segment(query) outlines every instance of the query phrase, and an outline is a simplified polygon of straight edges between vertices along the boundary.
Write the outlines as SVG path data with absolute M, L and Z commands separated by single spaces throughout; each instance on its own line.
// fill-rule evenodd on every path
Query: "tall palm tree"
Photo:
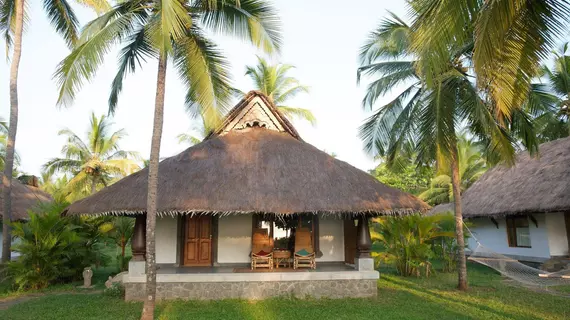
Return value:
M 67 142 L 62 149 L 65 158 L 54 158 L 48 161 L 43 167 L 44 171 L 49 175 L 59 172 L 68 174 L 72 176 L 65 189 L 69 193 L 80 197 L 95 193 L 98 187 L 104 187 L 111 183 L 116 178 L 125 176 L 139 170 L 138 161 L 141 157 L 136 152 L 120 150 L 119 141 L 127 135 L 123 129 L 110 133 L 112 122 L 105 116 L 98 117 L 92 112 L 90 122 L 90 129 L 85 142 L 69 129 L 61 130 L 58 134 L 67 138 Z
M 568 43 L 564 43 L 558 51 L 553 53 L 553 63 L 552 68 L 545 64 L 541 69 L 541 76 L 540 81 L 532 84 L 529 96 L 523 107 L 528 113 L 532 115 L 536 122 L 538 137 L 541 143 L 565 137 L 567 137 L 570 133 L 570 56 L 568 52 Z
M 114 112 L 126 73 L 133 72 L 148 58 L 158 59 L 158 64 L 154 120 L 148 178 L 146 245 L 147 279 L 146 287 L 147 295 L 143 308 L 142 319 L 152 319 L 154 314 L 156 283 L 155 243 L 154 232 L 156 221 L 156 209 L 159 153 L 162 133 L 166 70 L 169 59 L 177 71 L 187 89 L 186 107 L 196 115 L 201 114 L 208 128 L 214 128 L 221 119 L 221 111 L 228 108 L 231 95 L 229 80 L 229 65 L 215 44 L 206 36 L 205 29 L 250 40 L 252 44 L 268 53 L 277 53 L 281 43 L 279 20 L 272 6 L 263 0 L 194 0 L 186 2 L 175 0 L 132 0 L 118 3 L 112 10 L 87 24 L 83 31 L 77 48 L 61 62 L 56 72 L 60 90 L 59 104 L 70 104 L 85 80 L 91 79 L 112 45 L 116 43 L 124 43 L 120 56 L 119 69 L 113 82 L 109 102 L 110 113 Z
M 4 210 L 2 263 L 7 262 L 10 258 L 10 251 L 11 237 L 10 233 L 11 207 L 11 178 L 13 174 L 15 151 L 15 144 L 18 121 L 18 92 L 17 87 L 19 67 L 22 49 L 22 37 L 25 23 L 29 20 L 25 11 L 27 7 L 25 0 L 0 0 L 0 32 L 4 34 L 7 52 L 13 47 L 10 69 L 9 91 L 10 97 L 10 115 L 9 120 L 10 126 L 6 146 L 6 157 L 3 180 L 4 191 Z M 44 7 L 48 17 L 58 33 L 62 35 L 69 47 L 73 46 L 77 39 L 78 20 L 70 6 L 67 0 L 60 0 L 56 1 L 44 1 Z M 101 13 L 110 7 L 105 0 L 81 0 L 80 3 L 95 10 L 96 12 Z
M 531 81 L 537 74 L 541 61 L 545 59 L 554 47 L 558 38 L 566 34 L 570 13 L 570 0 L 444 0 L 411 0 L 408 5 L 417 13 L 413 22 L 414 36 L 412 40 L 413 49 L 421 59 L 417 67 L 425 77 L 429 84 L 448 68 L 448 47 L 453 46 L 470 46 L 473 53 L 473 66 L 478 88 L 485 92 L 494 105 L 499 119 L 504 118 L 509 119 L 515 109 L 519 109 L 529 94 Z
M 299 80 L 291 76 L 286 73 L 295 67 L 287 64 L 271 64 L 261 57 L 258 56 L 258 62 L 256 66 L 247 66 L 245 75 L 249 76 L 253 83 L 255 89 L 267 95 L 280 111 L 289 118 L 297 118 L 305 120 L 314 125 L 316 123 L 316 119 L 311 111 L 307 109 L 289 106 L 287 104 L 288 101 L 303 92 L 308 93 L 310 88 L 300 84 Z M 244 92 L 237 90 L 242 97 Z
M 461 192 L 465 191 L 468 188 L 488 169 L 484 156 L 480 149 L 480 147 L 475 141 L 468 139 L 465 133 L 458 135 L 458 141 L 457 145 L 458 153 L 458 162 L 460 186 Z M 448 202 L 453 201 L 453 192 L 451 175 L 448 168 L 438 168 L 440 169 L 436 176 L 431 180 L 429 189 L 419 194 L 419 198 L 427 202 L 431 205 L 435 205 Z
M 426 79 L 426 75 L 419 72 L 417 66 L 427 64 L 413 50 L 411 44 L 416 32 L 396 15 L 390 14 L 370 36 L 360 51 L 361 66 L 358 71 L 359 79 L 362 75 L 376 77 L 368 86 L 362 105 L 371 109 L 379 97 L 395 89 L 401 89 L 395 99 L 380 107 L 365 122 L 360 129 L 360 135 L 364 142 L 367 150 L 375 155 L 385 156 L 389 163 L 395 161 L 397 154 L 410 145 L 415 146 L 416 162 L 421 165 L 428 165 L 435 159 L 440 168 L 449 167 L 452 182 L 456 216 L 456 239 L 459 248 L 458 275 L 458 287 L 462 290 L 467 289 L 467 279 L 461 207 L 461 186 L 459 166 L 458 141 L 457 135 L 462 127 L 467 128 L 472 135 L 486 142 L 486 147 L 489 152 L 500 154 L 507 162 L 512 163 L 514 158 L 514 149 L 509 132 L 500 126 L 494 116 L 492 108 L 479 92 L 465 66 L 469 65 L 472 52 L 468 46 L 449 45 L 447 54 L 448 58 L 447 68 L 432 79 Z M 527 145 L 534 146 L 534 142 L 529 139 Z M 433 82 L 430 87 L 428 80 Z

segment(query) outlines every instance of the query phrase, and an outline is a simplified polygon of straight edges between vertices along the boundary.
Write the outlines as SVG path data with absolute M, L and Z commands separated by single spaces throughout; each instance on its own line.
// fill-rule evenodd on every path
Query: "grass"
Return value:
M 389 272 L 383 272 L 378 284 L 378 298 L 371 299 L 313 300 L 272 299 L 261 301 L 226 300 L 222 301 L 171 301 L 158 304 L 156 312 L 158 319 L 339 319 L 538 319 L 570 319 L 570 298 L 562 297 L 505 284 L 501 276 L 486 267 L 469 263 L 470 290 L 465 293 L 455 290 L 456 275 L 439 273 L 427 279 L 407 278 L 401 277 Z M 99 294 L 88 295 L 75 293 L 47 295 L 12 306 L 6 310 L 0 310 L 0 319 L 139 319 L 142 303 L 129 303 Z

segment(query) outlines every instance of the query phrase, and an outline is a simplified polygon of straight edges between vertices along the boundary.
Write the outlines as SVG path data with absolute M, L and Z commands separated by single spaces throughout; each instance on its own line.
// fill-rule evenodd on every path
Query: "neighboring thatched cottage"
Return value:
M 512 256 L 519 260 L 534 261 L 540 262 L 556 256 L 569 256 L 570 236 L 570 138 L 565 138 L 539 145 L 539 156 L 532 157 L 526 152 L 519 153 L 515 167 L 496 166 L 488 171 L 463 194 L 463 215 L 475 225 L 470 229 L 483 245 L 499 253 Z M 432 212 L 453 211 L 453 204 L 444 204 L 435 207 Z M 476 242 L 471 238 L 469 247 L 476 248 Z
M 40 203 L 47 203 L 53 201 L 51 195 L 39 189 L 37 183 L 37 177 L 32 177 L 36 179 L 31 179 L 29 185 L 23 184 L 16 179 L 12 179 L 12 200 L 11 198 L 12 213 L 11 217 L 12 221 L 24 221 L 29 218 L 28 213 L 29 210 L 33 210 Z M 0 182 L 0 222 L 3 218 L 4 212 L 3 184 Z M 0 173 L 0 181 L 2 181 L 4 175 Z M 0 228 L 0 239 L 2 239 L 2 228 Z M 2 247 L 0 244 L 0 256 L 2 252 Z
M 368 220 L 369 216 L 403 214 L 428 210 L 428 206 L 416 197 L 383 185 L 368 174 L 304 142 L 291 124 L 272 104 L 265 95 L 251 91 L 232 109 L 221 127 L 199 144 L 160 162 L 158 193 L 158 218 L 156 229 L 156 260 L 159 265 L 157 280 L 158 299 L 181 298 L 189 299 L 260 298 L 275 296 L 362 297 L 377 295 L 377 275 L 370 257 L 370 238 Z M 64 214 L 123 215 L 136 217 L 135 236 L 132 242 L 134 256 L 124 280 L 127 300 L 143 299 L 145 290 L 144 233 L 148 170 L 143 169 L 94 194 L 71 205 Z M 299 267 L 308 266 L 310 271 Z

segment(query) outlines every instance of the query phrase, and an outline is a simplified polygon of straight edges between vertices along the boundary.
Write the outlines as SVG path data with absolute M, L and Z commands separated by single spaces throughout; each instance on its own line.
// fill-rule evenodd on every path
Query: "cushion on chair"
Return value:
M 308 256 L 312 254 L 306 250 L 307 249 L 304 249 L 304 248 L 300 250 L 295 253 L 296 254 L 302 256 Z
M 271 252 L 267 252 L 263 250 L 261 250 L 257 253 L 256 254 L 256 255 L 261 256 L 267 256 L 271 254 Z

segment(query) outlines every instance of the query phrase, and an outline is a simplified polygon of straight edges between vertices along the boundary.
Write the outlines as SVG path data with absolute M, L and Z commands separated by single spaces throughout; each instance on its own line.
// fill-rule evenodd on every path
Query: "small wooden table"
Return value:
M 291 252 L 288 250 L 274 250 L 273 253 L 273 257 L 275 268 L 278 269 L 280 264 L 284 265 L 286 267 L 290 267 L 291 263 Z

